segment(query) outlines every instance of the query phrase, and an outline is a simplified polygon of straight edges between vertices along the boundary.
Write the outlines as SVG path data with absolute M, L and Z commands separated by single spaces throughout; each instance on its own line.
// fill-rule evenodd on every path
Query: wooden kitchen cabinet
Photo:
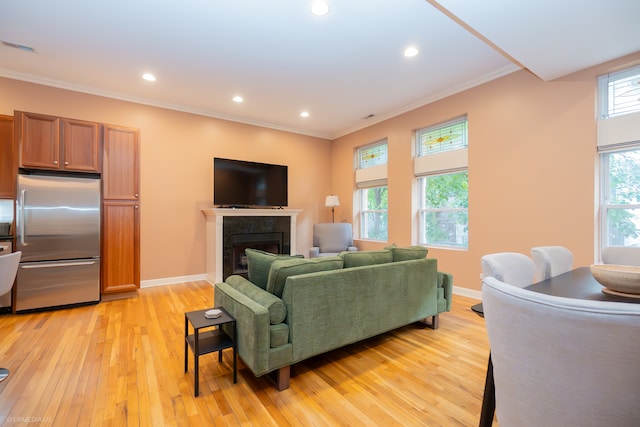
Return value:
M 13 116 L 0 115 L 0 198 L 7 198 L 11 199 L 15 198 L 16 184 L 17 165 L 15 153 L 13 135 Z
M 15 112 L 17 137 L 20 150 L 20 167 L 34 169 L 61 170 L 83 172 L 100 172 L 99 123 L 76 120 L 25 112 Z
M 132 291 L 139 288 L 140 280 L 140 258 L 139 211 L 138 202 L 116 201 L 103 201 L 103 226 L 102 277 L 102 293 L 111 293 Z
M 103 227 L 102 250 L 102 288 L 103 294 L 131 291 L 140 287 L 140 230 L 139 197 L 139 133 L 137 129 L 108 125 L 104 125 L 102 133 L 103 151 L 102 180 L 103 189 L 102 220 Z
M 84 172 L 100 172 L 100 160 L 99 125 L 96 123 L 77 120 L 62 119 L 63 129 L 63 169 Z
M 103 199 L 108 200 L 138 200 L 139 196 L 139 131 L 135 129 L 120 127 L 109 125 L 103 125 Z

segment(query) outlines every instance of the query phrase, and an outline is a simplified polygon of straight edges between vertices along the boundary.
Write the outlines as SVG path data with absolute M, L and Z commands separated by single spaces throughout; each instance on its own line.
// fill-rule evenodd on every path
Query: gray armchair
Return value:
M 352 225 L 349 223 L 322 223 L 313 225 L 313 247 L 309 249 L 309 258 L 332 256 L 336 255 L 340 252 L 345 251 L 358 251 L 353 243 L 352 230 Z

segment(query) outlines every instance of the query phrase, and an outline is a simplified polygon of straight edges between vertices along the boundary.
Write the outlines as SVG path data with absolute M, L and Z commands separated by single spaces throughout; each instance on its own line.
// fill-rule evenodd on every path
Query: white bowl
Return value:
M 590 266 L 591 273 L 600 284 L 613 291 L 631 294 L 640 294 L 640 267 L 622 265 L 604 264 L 594 264 Z

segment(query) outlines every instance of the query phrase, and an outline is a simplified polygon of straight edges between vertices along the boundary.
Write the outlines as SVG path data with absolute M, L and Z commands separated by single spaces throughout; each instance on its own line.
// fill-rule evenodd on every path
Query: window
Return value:
M 420 178 L 420 187 L 423 194 L 420 225 L 421 225 L 419 242 L 423 244 L 468 248 L 468 172 L 460 172 L 448 174 L 428 176 Z
M 640 246 L 640 147 L 622 151 L 605 152 L 601 154 L 602 187 L 601 216 L 601 223 L 603 246 Z
M 468 160 L 467 148 L 468 144 L 467 116 L 416 131 L 417 155 L 414 165 L 415 173 L 418 178 L 419 198 L 419 233 L 418 244 L 459 248 L 468 248 L 468 174 L 467 170 Z
M 599 164 L 600 184 L 599 208 L 600 248 L 607 246 L 640 246 L 640 66 L 598 77 L 598 96 L 599 112 L 597 141 L 600 160 Z
M 605 119 L 636 112 L 640 112 L 640 66 L 639 66 L 598 77 L 599 97 L 599 103 L 600 117 Z
M 387 241 L 388 237 L 388 200 L 387 177 L 387 141 L 383 140 L 357 149 L 356 185 L 358 189 L 359 205 L 359 219 L 360 225 L 359 230 L 361 239 Z
M 361 237 L 365 239 L 386 241 L 388 238 L 388 191 L 387 186 L 367 188 L 359 190 L 361 201 L 360 215 L 361 227 Z

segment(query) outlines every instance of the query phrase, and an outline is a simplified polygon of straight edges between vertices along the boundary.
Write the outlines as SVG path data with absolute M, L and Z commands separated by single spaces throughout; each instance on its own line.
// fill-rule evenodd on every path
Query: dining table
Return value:
M 594 278 L 589 267 L 578 267 L 567 272 L 527 286 L 525 289 L 549 295 L 568 298 L 601 301 L 632 303 L 640 303 L 640 296 L 627 296 L 611 294 L 603 291 L 604 287 Z M 479 427 L 492 426 L 495 410 L 495 388 L 491 355 L 489 355 Z M 485 317 L 482 302 L 471 306 L 472 310 L 482 317 Z

